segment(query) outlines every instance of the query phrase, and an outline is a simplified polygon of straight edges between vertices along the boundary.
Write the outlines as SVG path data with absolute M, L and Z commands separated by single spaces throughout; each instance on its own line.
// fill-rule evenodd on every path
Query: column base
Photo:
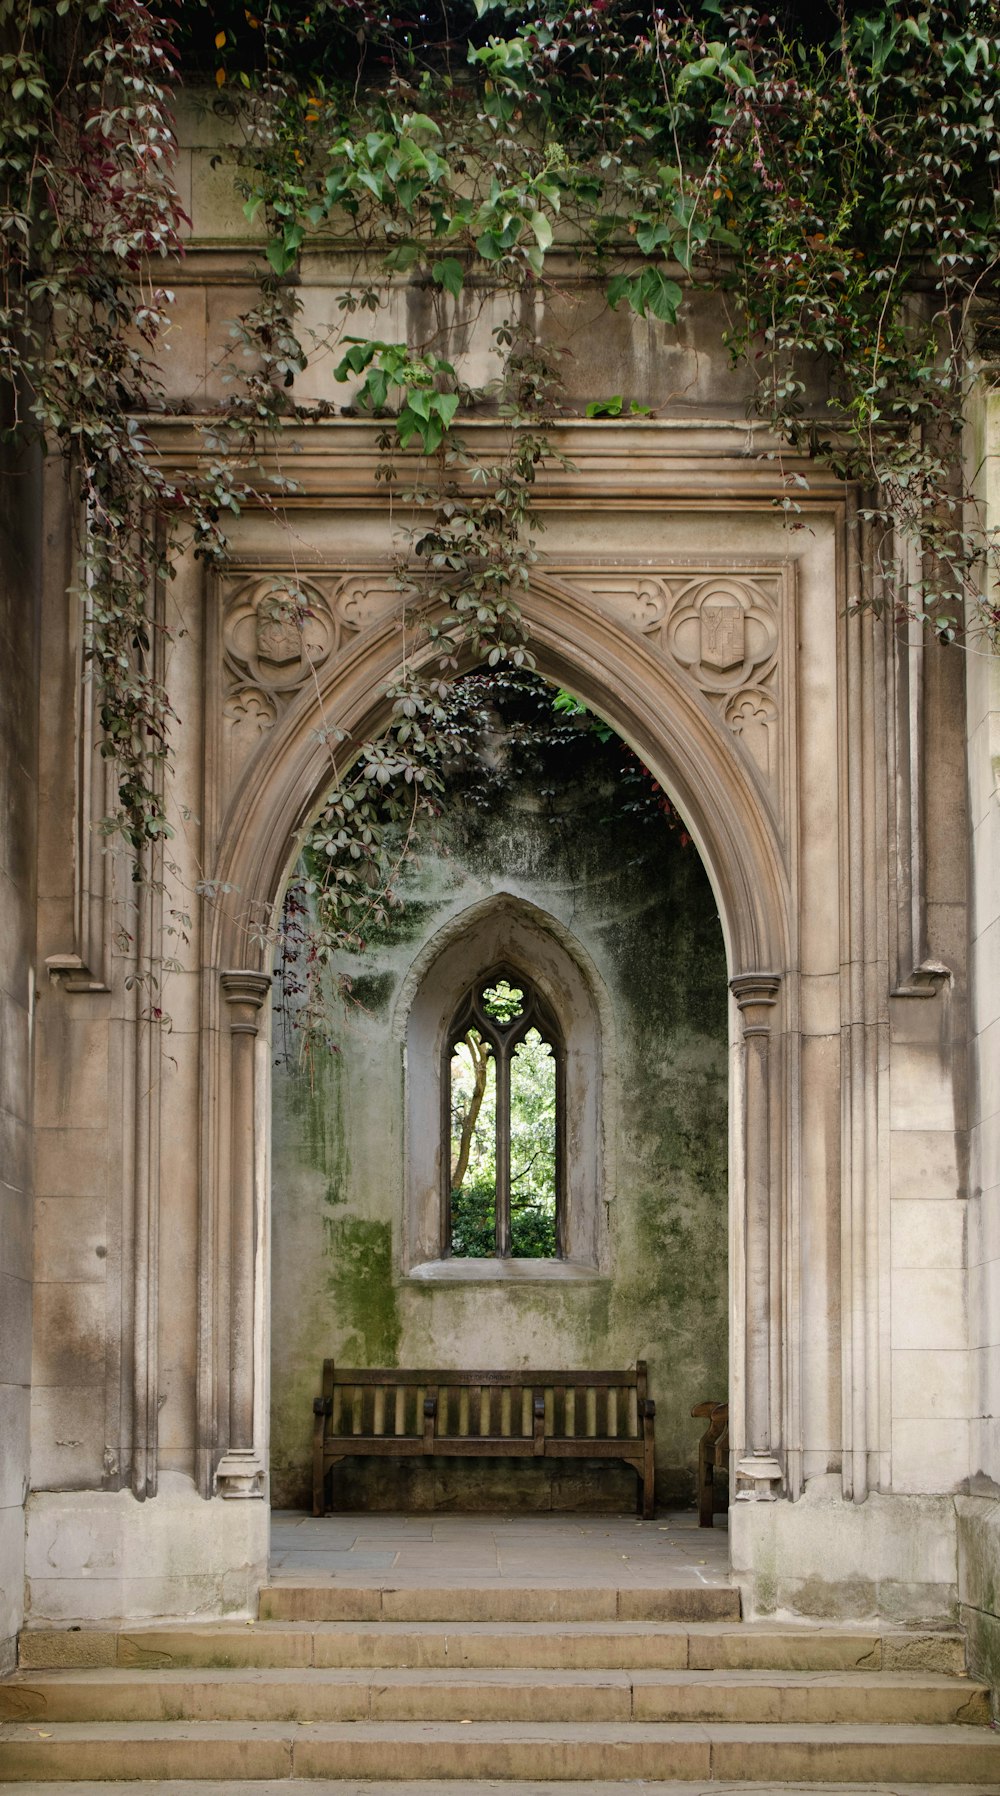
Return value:
M 33 1492 L 27 1502 L 26 1609 L 30 1625 L 105 1624 L 118 1628 L 126 1621 L 256 1616 L 259 1586 L 267 1579 L 269 1514 L 266 1502 L 232 1503 L 199 1497 L 190 1477 L 160 1470 L 158 1495 L 139 1503 L 129 1491 Z
M 953 1628 L 958 1617 L 956 1499 L 950 1495 L 894 1496 L 873 1492 L 861 1507 L 844 1499 L 838 1472 L 809 1479 L 799 1501 L 733 1501 L 729 1516 L 732 1577 L 742 1592 L 744 1618 L 751 1621 L 775 1616 L 851 1625 L 881 1618 L 898 1627 Z
M 216 1471 L 215 1482 L 217 1493 L 225 1499 L 259 1499 L 263 1497 L 263 1470 L 258 1457 L 253 1449 L 229 1449 L 220 1461 Z
M 754 1454 L 736 1461 L 736 1488 L 734 1501 L 740 1502 L 757 1501 L 775 1501 L 781 1496 L 784 1475 L 781 1465 L 772 1454 Z

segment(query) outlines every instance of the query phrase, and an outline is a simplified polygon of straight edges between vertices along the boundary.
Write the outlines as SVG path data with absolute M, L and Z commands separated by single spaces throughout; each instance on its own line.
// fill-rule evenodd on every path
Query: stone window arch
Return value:
M 562 1259 L 564 1210 L 565 1057 L 560 1020 L 530 976 L 504 962 L 480 975 L 463 994 L 446 1037 L 442 1072 L 443 1116 L 442 1170 L 444 1174 L 442 1255 L 459 1258 Z M 473 1143 L 484 1148 L 485 1177 L 474 1183 Z
M 405 1111 L 405 1174 L 402 1271 L 421 1280 L 592 1278 L 608 1270 L 608 1204 L 613 1196 L 611 1137 L 608 1127 L 612 1024 L 607 994 L 566 929 L 528 902 L 504 894 L 452 919 L 421 954 L 404 984 L 397 1012 L 404 1049 Z M 557 1170 L 558 1245 L 554 1254 L 528 1257 L 510 1253 L 504 1220 L 497 1221 L 497 1252 L 473 1257 L 450 1251 L 451 1134 L 450 1067 L 452 1049 L 461 1027 L 476 1016 L 484 1026 L 491 1020 L 482 1011 L 482 992 L 502 978 L 525 993 L 526 1006 L 513 1021 L 507 1043 L 510 1048 L 536 1023 L 551 1042 L 556 1065 L 558 1133 Z

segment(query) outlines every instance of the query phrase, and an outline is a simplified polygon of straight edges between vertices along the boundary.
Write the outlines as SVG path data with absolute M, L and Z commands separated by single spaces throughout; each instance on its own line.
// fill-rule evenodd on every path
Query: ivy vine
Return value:
M 1000 254 L 1000 10 L 995 0 L 761 8 L 714 0 L 648 8 L 623 0 L 444 0 L 389 9 L 376 0 L 215 0 L 175 9 L 170 0 L 0 0 L 0 337 L 13 433 L 31 432 L 66 456 L 78 489 L 80 589 L 106 752 L 117 767 L 117 803 L 108 822 L 135 854 L 170 831 L 161 794 L 171 726 L 154 597 L 186 549 L 224 559 L 227 523 L 250 501 L 280 507 L 287 482 L 266 470 L 272 433 L 287 417 L 309 418 L 295 385 L 317 346 L 304 339 L 297 299 L 298 267 L 313 245 L 350 246 L 363 271 L 344 301 L 334 369 L 350 407 L 381 422 L 382 476 L 417 521 L 397 574 L 410 628 L 387 731 L 376 742 L 345 742 L 330 731 L 331 793 L 312 834 L 325 954 L 363 938 L 366 920 L 394 902 L 394 870 L 441 793 L 455 738 L 448 689 L 463 665 L 531 666 L 520 601 L 531 575 L 537 470 L 556 455 L 550 421 L 571 411 L 553 358 L 527 325 L 523 296 L 547 289 L 554 255 L 576 258 L 612 307 L 655 321 L 665 341 L 692 294 L 709 287 L 724 295 L 731 357 L 754 371 L 754 409 L 783 441 L 861 489 L 880 579 L 862 601 L 917 617 L 944 640 L 1000 639 L 996 554 L 962 480 L 960 447 L 975 364 L 974 325 L 993 300 Z M 236 322 L 229 397 L 205 426 L 201 471 L 180 478 L 158 458 L 149 420 L 168 406 L 156 365 L 173 298 L 167 282 L 187 227 L 175 180 L 174 101 L 182 70 L 233 121 L 238 194 L 261 235 L 260 300 Z M 463 385 L 445 332 L 423 343 L 363 334 L 362 321 L 396 282 L 419 283 L 456 309 L 471 294 L 510 298 L 495 336 L 497 378 L 475 389 Z M 504 423 L 506 450 L 484 460 L 462 428 L 471 415 Z M 583 409 L 592 420 L 648 412 L 643 397 L 594 393 Z M 805 480 L 797 465 L 779 497 L 793 527 Z

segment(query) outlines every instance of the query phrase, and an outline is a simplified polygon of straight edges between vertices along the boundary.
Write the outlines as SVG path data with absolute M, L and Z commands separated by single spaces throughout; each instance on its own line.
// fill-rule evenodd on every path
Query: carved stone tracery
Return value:
M 324 575 L 304 581 L 291 581 L 286 573 L 259 574 L 236 583 L 224 596 L 222 632 L 225 715 L 236 727 L 262 732 L 277 720 L 278 710 L 343 649 L 345 640 L 360 633 L 399 601 L 389 570 L 379 570 L 377 574 Z
M 582 567 L 567 569 L 568 583 L 559 571 L 559 582 L 585 592 L 642 636 L 706 698 L 783 809 L 788 797 L 784 759 L 791 751 L 791 703 L 788 628 L 789 571 L 781 567 L 739 569 L 673 568 L 656 572 Z
M 539 563 L 539 578 L 555 581 L 573 605 L 594 604 L 613 612 L 698 690 L 783 813 L 789 804 L 792 733 L 790 569 L 786 566 L 672 566 L 651 571 L 573 559 L 571 564 Z M 290 703 L 358 638 L 400 604 L 400 590 L 389 562 L 365 568 L 311 570 L 308 579 L 292 581 L 286 569 L 258 570 L 231 585 L 224 593 L 222 616 L 222 713 L 230 784 Z
M 347 645 L 400 601 L 389 567 L 370 572 L 317 573 L 304 580 L 292 577 L 287 569 L 261 570 L 226 583 L 221 591 L 220 618 L 222 788 L 227 796 L 262 742 L 297 696 L 341 655 Z

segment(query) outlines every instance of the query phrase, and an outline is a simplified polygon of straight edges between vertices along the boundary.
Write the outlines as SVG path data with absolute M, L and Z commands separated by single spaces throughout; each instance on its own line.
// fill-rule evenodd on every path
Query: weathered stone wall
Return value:
M 649 1352 L 656 1379 L 664 1482 L 681 1474 L 696 1431 L 684 1412 L 725 1358 L 722 1343 L 675 1342 L 676 1267 L 698 1234 L 707 1136 L 685 1142 L 686 1173 L 674 1163 L 687 1113 L 675 1098 L 680 1050 L 719 1077 L 718 1034 L 683 1011 L 692 987 L 671 986 L 655 1062 L 634 1052 L 636 992 L 624 935 L 597 882 L 583 907 L 553 862 L 428 861 L 409 932 L 380 947 L 379 975 L 314 1090 L 281 1073 L 272 1278 L 264 1229 L 269 1185 L 269 985 L 260 933 L 328 771 L 320 723 L 361 739 L 379 724 L 401 649 L 393 571 L 409 522 L 377 478 L 379 425 L 353 417 L 327 339 L 358 268 L 345 246 L 312 244 L 302 259 L 303 334 L 311 361 L 296 394 L 338 408 L 281 432 L 273 467 L 301 483 L 288 524 L 253 506 L 234 521 L 231 567 L 217 579 L 189 556 L 158 601 L 155 649 L 180 719 L 165 804 L 176 831 L 141 906 L 101 849 L 107 797 L 80 650 L 71 493 L 60 475 L 45 500 L 37 955 L 57 977 L 36 982 L 37 1227 L 28 1575 L 37 1618 L 250 1610 L 266 1558 L 266 1506 L 267 1480 L 266 1347 L 301 1384 L 278 1404 L 304 1433 L 275 1443 L 275 1495 L 301 1447 L 324 1351 L 409 1360 L 433 1345 L 464 1360 L 506 1356 L 507 1338 L 481 1339 L 476 1288 L 404 1278 L 399 1257 L 403 1096 L 397 992 L 411 962 L 459 909 L 505 883 L 549 909 L 604 986 L 616 1039 L 608 1274 L 502 1293 L 530 1360 L 560 1342 L 567 1361 Z M 677 330 L 606 311 L 600 284 L 568 255 L 557 258 L 536 322 L 548 343 L 570 346 L 566 379 L 577 409 L 616 392 L 656 409 L 639 421 L 561 417 L 552 429 L 568 465 L 539 469 L 536 496 L 546 526 L 525 607 L 540 668 L 611 718 L 678 801 L 711 873 L 736 983 L 730 1008 L 730 1389 L 736 1470 L 749 1500 L 738 1505 L 733 1562 L 747 1605 L 831 1614 L 873 1606 L 943 1620 L 956 1608 L 956 1493 L 996 1482 L 996 901 L 995 695 L 984 664 L 853 612 L 866 542 L 850 494 L 820 466 L 747 422 L 747 375 L 729 367 L 715 297 L 693 293 Z M 186 135 L 180 175 L 194 223 L 164 362 L 174 407 L 155 427 L 167 461 L 189 471 L 205 452 L 192 412 L 229 394 L 230 320 L 255 302 L 254 247 L 219 149 L 225 123 L 199 114 Z M 314 595 L 315 646 L 289 667 L 254 652 L 261 598 L 294 577 Z M 966 1117 L 967 1048 L 963 669 L 969 669 L 973 867 L 973 1078 Z M 465 380 L 495 375 L 487 295 L 441 315 L 461 323 L 454 358 Z M 427 321 L 430 296 L 396 276 L 367 328 L 396 340 Z M 135 961 L 138 940 L 178 963 L 163 993 L 170 1029 L 149 1025 Z M 730 610 L 744 658 L 723 669 L 709 651 L 709 607 Z M 684 953 L 647 893 L 634 912 L 670 953 Z M 501 432 L 484 416 L 467 427 L 486 455 L 500 454 Z M 985 1582 L 970 1580 L 966 1602 L 992 1616 Z M 694 1388 L 671 1387 L 668 1367 L 686 1359 Z M 790 528 L 780 502 L 797 479 L 800 510 Z M 3 1267 L 22 1253 L 18 1203 Z M 711 976 L 712 1005 L 725 997 L 721 955 Z M 390 1093 L 381 1111 L 358 1097 L 369 1088 Z
M 971 1665 L 1000 1692 L 1000 659 L 976 654 L 967 657 L 966 693 L 971 854 L 970 995 L 969 1193 L 968 1288 L 970 1344 L 967 1408 L 971 1418 L 970 1495 L 958 1501 L 959 1576 L 962 1620 L 968 1632 Z M 994 530 L 1000 520 L 1000 405 L 984 393 L 970 426 L 969 461 L 987 524 Z
M 34 941 L 38 639 L 39 472 L 35 458 L 5 456 L 0 464 L 0 1674 L 13 1664 L 15 1638 L 22 1619 L 24 1580 L 24 1507 L 29 1475 L 29 1395 L 31 1364 L 32 1237 L 31 1063 L 35 973 Z
M 632 793 L 600 777 L 601 756 L 590 755 L 583 737 L 574 782 L 546 795 L 552 772 L 521 776 L 488 814 L 453 802 L 437 825 L 418 872 L 405 879 L 406 909 L 401 922 L 352 965 L 353 998 L 338 1026 L 339 1052 L 308 1069 L 297 1063 L 292 999 L 277 1019 L 275 1042 L 287 1041 L 290 1057 L 275 1070 L 272 1193 L 272 1502 L 301 1505 L 310 1491 L 311 1404 L 324 1355 L 355 1365 L 604 1367 L 648 1359 L 657 1412 L 657 1481 L 661 1502 L 690 1502 L 699 1425 L 689 1418 L 693 1402 L 727 1394 L 727 1037 L 725 956 L 715 901 L 695 849 L 654 813 L 632 818 L 622 808 Z M 453 1283 L 403 1275 L 400 1248 L 404 1186 L 402 1046 L 393 1024 L 401 981 L 442 924 L 496 892 L 513 892 L 555 919 L 579 944 L 608 991 L 617 1041 L 598 1206 L 604 1268 L 566 1279 L 556 1267 L 546 1281 Z M 355 1462 L 337 1469 L 334 1483 L 342 1506 L 631 1505 L 635 1479 L 627 1470 L 506 1462 Z

